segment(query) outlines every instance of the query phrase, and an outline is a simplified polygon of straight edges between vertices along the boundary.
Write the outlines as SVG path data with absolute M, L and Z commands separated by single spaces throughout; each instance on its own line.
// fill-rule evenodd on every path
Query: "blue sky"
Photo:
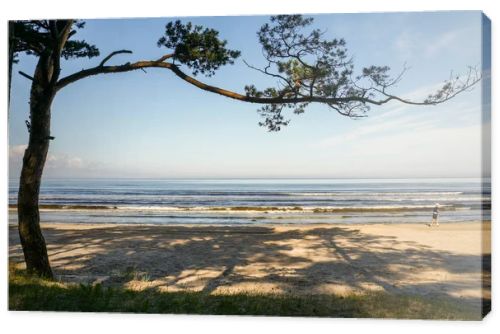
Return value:
M 393 103 L 380 107 L 373 107 L 367 118 L 359 120 L 348 119 L 321 105 L 310 105 L 304 115 L 290 115 L 291 124 L 278 133 L 270 133 L 256 124 L 261 120 L 254 105 L 236 101 L 202 91 L 182 81 L 166 70 L 151 70 L 92 77 L 67 87 L 58 94 L 52 108 L 52 135 L 57 138 L 51 144 L 45 176 L 50 177 L 362 177 L 475 177 L 481 174 L 481 85 L 449 102 L 438 106 L 419 107 Z M 390 65 L 396 73 L 406 64 L 411 68 L 394 92 L 406 97 L 423 98 L 450 75 L 450 71 L 465 72 L 468 65 L 481 66 L 481 16 L 479 12 L 438 12 L 432 13 L 352 14 L 314 15 L 316 27 L 327 30 L 327 37 L 344 37 L 357 69 L 370 65 Z M 223 67 L 213 78 L 199 77 L 207 83 L 242 92 L 244 85 L 253 83 L 260 87 L 272 85 L 273 81 L 245 66 L 242 59 L 257 66 L 264 63 L 256 35 L 258 28 L 270 18 L 266 16 L 245 16 L 241 17 L 207 17 L 182 19 L 217 29 L 231 48 L 241 50 L 242 56 L 235 65 Z M 103 56 L 117 49 L 130 49 L 135 53 L 114 58 L 114 63 L 157 58 L 166 52 L 155 45 L 170 18 L 153 19 L 89 20 L 77 36 L 97 45 Z M 11 109 L 9 117 L 10 175 L 17 178 L 27 134 L 24 120 L 28 118 L 29 81 L 15 74 L 12 85 Z M 100 59 L 80 60 L 63 62 L 63 75 L 97 64 Z M 35 58 L 23 57 L 15 69 L 29 73 L 33 71 Z

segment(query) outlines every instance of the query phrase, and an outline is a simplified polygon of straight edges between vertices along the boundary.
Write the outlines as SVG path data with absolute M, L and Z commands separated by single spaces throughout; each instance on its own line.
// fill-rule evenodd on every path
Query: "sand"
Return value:
M 125 286 L 136 290 L 155 288 L 164 291 L 190 290 L 211 293 L 231 293 L 244 291 L 254 293 L 337 294 L 363 293 L 374 291 L 385 291 L 396 294 L 414 294 L 435 297 L 444 296 L 480 305 L 481 298 L 490 298 L 490 276 L 485 265 L 490 258 L 490 223 L 453 223 L 431 228 L 421 224 L 330 225 L 214 226 L 104 225 L 45 223 L 42 227 L 47 242 L 51 265 L 57 278 L 63 281 L 97 283 Z M 10 226 L 10 261 L 22 263 L 22 255 L 16 226 Z

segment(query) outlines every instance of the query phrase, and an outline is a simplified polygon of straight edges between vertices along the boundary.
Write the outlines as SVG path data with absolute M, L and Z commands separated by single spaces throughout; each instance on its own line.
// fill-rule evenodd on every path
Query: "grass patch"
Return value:
M 195 314 L 234 315 L 306 316 L 325 317 L 421 319 L 481 320 L 478 310 L 450 301 L 431 300 L 413 296 L 396 296 L 383 293 L 374 293 L 369 295 L 344 297 L 325 295 L 295 296 L 275 294 L 267 295 L 241 293 L 228 295 L 214 295 L 201 292 L 160 292 L 155 289 L 140 291 L 133 291 L 122 288 L 91 285 L 60 283 L 37 278 L 28 277 L 25 272 L 11 267 L 9 278 L 9 310 L 50 311 L 107 312 L 160 313 Z

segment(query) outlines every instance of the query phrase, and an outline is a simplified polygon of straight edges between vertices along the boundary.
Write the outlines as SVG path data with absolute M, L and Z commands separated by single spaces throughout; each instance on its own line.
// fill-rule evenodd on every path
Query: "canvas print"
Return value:
M 195 17 L 9 20 L 9 309 L 35 311 L 113 312 L 456 320 L 481 320 L 491 308 L 490 20 L 480 11 Z

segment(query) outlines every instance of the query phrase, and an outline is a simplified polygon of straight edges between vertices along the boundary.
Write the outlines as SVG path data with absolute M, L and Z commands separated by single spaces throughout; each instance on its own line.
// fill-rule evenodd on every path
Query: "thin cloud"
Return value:
M 417 175 L 425 177 L 480 177 L 482 169 L 481 162 L 481 124 L 454 128 L 443 128 L 431 127 L 414 131 L 407 130 L 379 136 L 362 136 L 352 141 L 346 141 L 340 146 L 321 149 L 323 156 L 330 155 L 335 157 L 335 161 L 328 166 L 331 174 L 340 177 L 413 177 Z
M 460 36 L 464 34 L 465 31 L 458 31 L 454 30 L 445 33 L 439 36 L 432 42 L 426 44 L 424 51 L 424 55 L 428 58 L 432 57 L 443 50 L 444 50 L 455 44 L 459 39 Z
M 431 58 L 443 51 L 454 47 L 461 46 L 460 40 L 463 35 L 470 35 L 472 29 L 469 28 L 465 29 L 448 31 L 430 38 L 426 37 L 420 32 L 410 31 L 406 30 L 401 32 L 395 40 L 393 44 L 393 49 L 398 52 L 401 58 L 408 59 L 418 56 L 419 57 Z
M 44 175 L 51 177 L 63 176 L 64 177 L 77 177 L 98 174 L 102 166 L 102 164 L 90 161 L 86 161 L 80 157 L 60 152 L 53 153 L 48 153 L 44 170 Z M 18 177 L 20 174 L 22 166 L 22 161 L 27 145 L 14 145 L 9 148 L 9 172 L 11 177 Z
M 14 145 L 9 148 L 9 159 L 13 159 L 18 158 L 23 156 L 25 151 L 27 147 L 27 145 Z

